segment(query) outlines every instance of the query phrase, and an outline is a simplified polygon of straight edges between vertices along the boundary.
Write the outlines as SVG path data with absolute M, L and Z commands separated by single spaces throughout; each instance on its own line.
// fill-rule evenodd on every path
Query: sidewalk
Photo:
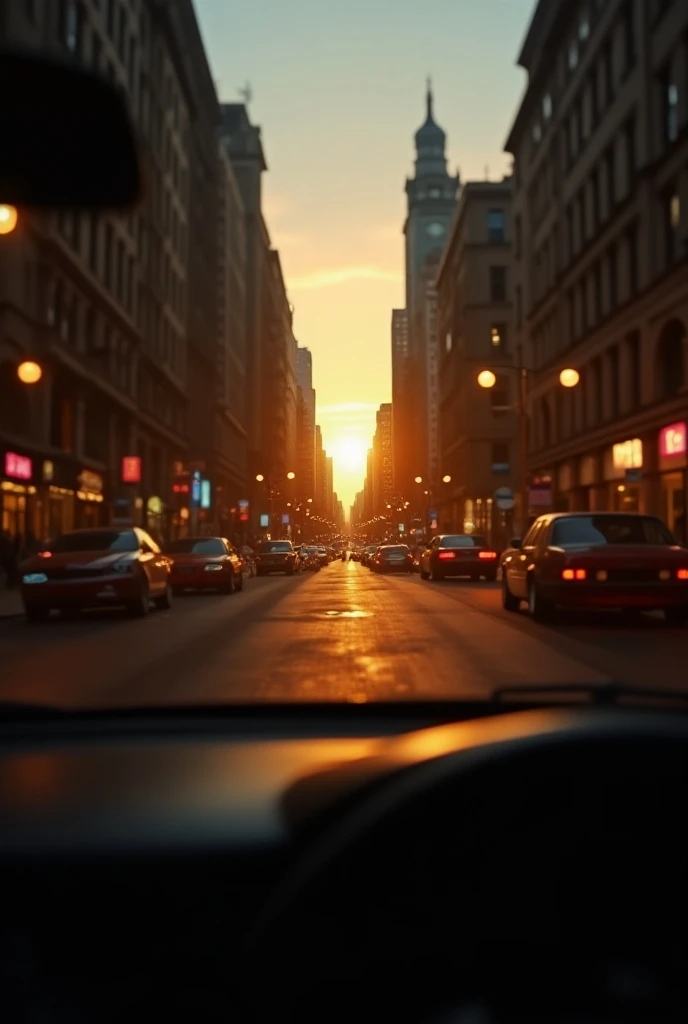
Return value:
M 24 615 L 24 612 L 19 590 L 15 588 L 7 588 L 3 586 L 0 589 L 0 619 L 19 617 Z

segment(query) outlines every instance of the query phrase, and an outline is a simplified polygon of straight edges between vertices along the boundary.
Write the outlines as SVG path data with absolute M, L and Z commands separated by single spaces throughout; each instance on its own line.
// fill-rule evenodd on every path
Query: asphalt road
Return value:
M 0 700 L 37 701 L 71 707 L 219 701 L 327 700 L 356 702 L 488 695 L 495 687 L 514 684 L 598 683 L 611 680 L 645 686 L 688 687 L 688 630 L 666 626 L 660 617 L 648 617 L 630 626 L 615 616 L 568 616 L 547 626 L 531 622 L 526 613 L 510 614 L 502 611 L 498 584 L 449 581 L 437 584 L 421 581 L 418 576 L 381 577 L 355 563 L 336 562 L 316 574 L 246 580 L 244 592 L 230 596 L 209 595 L 178 598 L 170 612 L 152 612 L 146 620 L 129 620 L 116 612 L 88 614 L 78 621 L 54 621 L 31 627 L 22 619 L 0 621 Z

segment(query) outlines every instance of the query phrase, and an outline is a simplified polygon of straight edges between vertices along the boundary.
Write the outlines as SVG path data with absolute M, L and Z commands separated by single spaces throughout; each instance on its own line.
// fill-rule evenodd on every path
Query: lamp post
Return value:
M 521 532 L 525 532 L 529 508 L 528 467 L 527 463 L 528 449 L 528 385 L 530 371 L 524 365 L 500 364 L 492 364 L 495 369 L 516 369 L 519 380 L 518 398 L 516 406 L 494 407 L 500 411 L 508 411 L 513 409 L 517 412 L 519 431 L 519 470 L 518 475 L 520 495 Z M 560 385 L 568 389 L 576 387 L 581 379 L 577 369 L 568 367 L 561 370 L 558 378 Z M 492 369 L 487 368 L 480 371 L 477 376 L 477 384 L 487 391 L 495 386 L 497 378 Z
M 275 481 L 269 477 L 267 480 L 264 474 L 259 472 L 255 476 L 255 480 L 259 483 L 265 483 L 268 494 L 270 504 L 269 508 L 270 524 L 270 530 L 272 533 L 272 528 L 274 516 L 274 499 L 282 493 L 277 489 Z M 290 482 L 294 480 L 296 475 L 293 471 L 286 472 L 286 480 Z
M 434 495 L 439 486 L 440 482 L 446 485 L 450 483 L 452 479 L 451 475 L 447 473 L 442 475 L 439 482 L 434 482 L 430 482 L 424 492 L 427 497 L 427 502 L 425 510 L 425 515 L 424 532 L 427 525 L 427 515 L 428 509 L 432 506 L 434 499 Z M 417 475 L 414 479 L 416 484 L 421 485 L 424 483 L 424 479 L 421 475 Z

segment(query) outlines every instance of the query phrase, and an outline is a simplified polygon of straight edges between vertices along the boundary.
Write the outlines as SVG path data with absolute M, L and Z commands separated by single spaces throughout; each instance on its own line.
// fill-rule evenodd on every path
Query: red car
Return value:
M 227 539 L 219 537 L 189 537 L 176 540 L 167 545 L 166 554 L 171 558 L 171 581 L 175 593 L 180 593 L 185 590 L 218 590 L 228 594 L 243 590 L 243 582 L 244 560 Z
M 29 621 L 46 620 L 52 608 L 62 612 L 97 607 L 124 606 L 132 616 L 146 616 L 152 599 L 158 608 L 171 608 L 170 561 L 146 532 L 137 528 L 80 529 L 63 534 L 37 555 L 25 560 L 20 567 L 20 585 L 26 616 Z
M 662 610 L 667 620 L 675 625 L 688 622 L 688 549 L 680 547 L 664 524 L 657 518 L 641 514 L 599 512 L 545 514 L 538 518 L 515 550 L 504 559 L 502 593 L 503 607 L 509 611 L 517 611 L 522 600 L 527 601 L 531 615 L 537 619 L 547 618 L 556 607 L 623 609 L 637 611 Z
M 483 577 L 491 581 L 496 580 L 498 561 L 498 552 L 488 545 L 486 540 L 483 536 L 471 534 L 456 534 L 436 536 L 420 555 L 420 574 L 422 579 L 442 580 L 450 576 L 457 577 L 462 576 L 477 580 Z

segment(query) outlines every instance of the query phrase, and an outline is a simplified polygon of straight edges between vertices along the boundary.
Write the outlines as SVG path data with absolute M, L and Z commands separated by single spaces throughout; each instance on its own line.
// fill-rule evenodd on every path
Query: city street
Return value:
M 152 612 L 146 620 L 129 620 L 116 613 L 86 615 L 79 620 L 28 626 L 22 618 L 0 621 L 0 700 L 38 701 L 63 706 L 113 706 L 159 703 L 303 700 L 366 701 L 486 696 L 498 685 L 621 681 L 637 685 L 680 686 L 685 684 L 686 629 L 669 628 L 658 616 L 627 626 L 618 618 L 568 617 L 547 626 L 532 623 L 525 612 L 512 615 L 501 610 L 499 584 L 452 581 L 432 585 L 414 577 L 377 576 L 357 563 L 335 562 L 317 573 L 247 580 L 243 593 L 227 596 L 189 596 L 177 599 L 171 612 Z

